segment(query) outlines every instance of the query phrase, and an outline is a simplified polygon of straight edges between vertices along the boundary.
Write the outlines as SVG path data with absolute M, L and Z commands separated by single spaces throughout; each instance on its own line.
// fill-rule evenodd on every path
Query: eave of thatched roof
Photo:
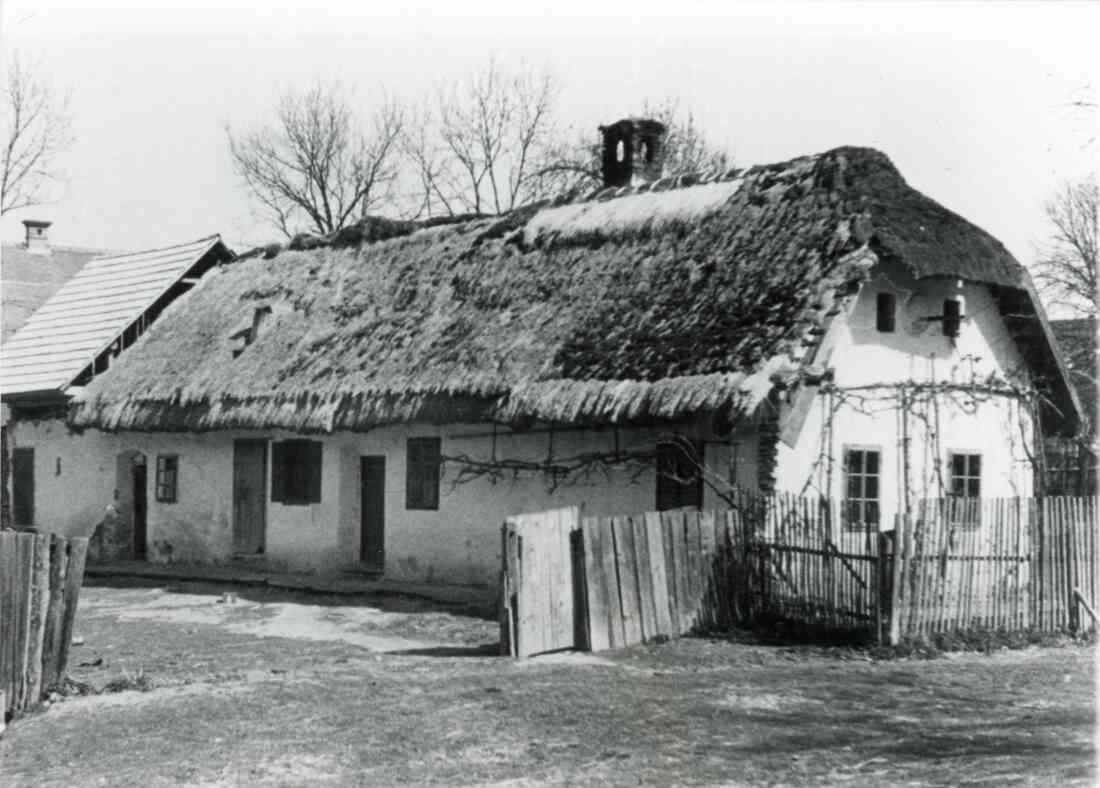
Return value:
M 884 155 L 874 151 L 849 148 L 691 183 L 692 179 L 669 180 L 640 189 L 605 190 L 585 199 L 523 208 L 501 218 L 472 217 L 422 224 L 372 219 L 328 238 L 296 238 L 291 249 L 268 248 L 209 273 L 189 295 L 176 303 L 108 373 L 95 380 L 70 416 L 73 426 L 112 429 L 285 428 L 306 431 L 361 429 L 392 422 L 489 420 L 619 424 L 685 417 L 700 412 L 742 413 L 753 409 L 768 394 L 772 376 L 803 356 L 836 309 L 836 304 L 882 255 L 898 257 L 919 277 L 948 275 L 1019 287 L 1021 268 L 987 235 L 908 187 Z M 235 358 L 228 338 L 260 308 L 272 310 L 260 335 Z

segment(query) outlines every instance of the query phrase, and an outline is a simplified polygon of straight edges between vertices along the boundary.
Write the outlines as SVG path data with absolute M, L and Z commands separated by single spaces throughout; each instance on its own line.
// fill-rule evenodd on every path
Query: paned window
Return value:
M 981 504 L 981 455 L 977 453 L 950 452 L 949 457 L 950 479 L 950 495 L 958 500 L 952 502 L 953 510 L 952 522 L 963 525 L 976 526 L 980 524 Z
M 880 520 L 880 477 L 881 457 L 879 449 L 863 448 L 846 448 L 844 454 L 845 497 L 843 503 L 843 520 L 846 527 L 851 530 L 877 530 Z
M 156 472 L 155 495 L 156 501 L 166 503 L 177 503 L 178 469 L 178 455 L 172 454 L 159 454 L 156 460 Z

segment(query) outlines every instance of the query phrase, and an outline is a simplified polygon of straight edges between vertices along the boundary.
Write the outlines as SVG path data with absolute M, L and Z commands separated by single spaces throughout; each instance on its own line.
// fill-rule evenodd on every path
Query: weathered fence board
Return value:
M 0 531 L 0 691 L 5 699 L 5 712 L 17 712 L 38 705 L 47 689 L 63 682 L 84 568 L 87 538 L 70 538 L 24 532 Z

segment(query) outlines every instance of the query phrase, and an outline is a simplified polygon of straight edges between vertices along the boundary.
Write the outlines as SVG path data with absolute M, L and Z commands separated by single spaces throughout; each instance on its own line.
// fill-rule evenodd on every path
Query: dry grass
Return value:
M 1093 652 L 1087 648 L 1033 649 L 921 661 L 871 661 L 857 651 L 767 646 L 694 638 L 607 655 L 558 655 L 519 662 L 485 655 L 493 623 L 400 599 L 379 617 L 388 636 L 446 642 L 449 646 L 412 653 L 381 653 L 343 642 L 256 636 L 215 623 L 179 623 L 125 615 L 148 607 L 150 591 L 90 588 L 84 592 L 78 628 L 87 645 L 74 650 L 74 664 L 102 654 L 104 665 L 74 671 L 76 677 L 99 686 L 123 671 L 152 677 L 154 690 L 71 699 L 13 725 L 0 745 L 0 785 L 350 785 L 354 784 L 585 785 L 753 784 L 828 785 L 1093 784 Z M 325 608 L 310 597 L 288 594 L 243 599 L 233 615 L 263 620 L 267 604 Z

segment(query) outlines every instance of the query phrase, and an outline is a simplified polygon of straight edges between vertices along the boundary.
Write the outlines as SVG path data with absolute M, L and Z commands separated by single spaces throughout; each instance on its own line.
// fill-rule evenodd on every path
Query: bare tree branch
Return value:
M 277 105 L 274 122 L 242 134 L 226 129 L 233 167 L 269 222 L 288 238 L 301 229 L 303 220 L 313 232 L 324 234 L 340 229 L 365 215 L 387 198 L 398 173 L 398 149 L 406 114 L 401 103 L 386 97 L 363 125 L 339 85 L 316 85 L 303 93 L 286 93 Z
M 4 115 L 4 132 L 3 165 L 0 174 L 0 214 L 48 202 L 50 189 L 60 176 L 55 160 L 73 141 L 67 100 L 57 98 L 48 83 L 34 73 L 36 66 L 26 61 L 17 53 L 12 56 L 7 72 L 6 103 Z
M 506 73 L 492 60 L 487 67 L 468 78 L 439 86 L 402 144 L 416 170 L 419 189 L 417 200 L 421 213 L 503 213 L 545 195 L 541 171 L 555 136 L 558 86 L 552 75 L 522 66 L 513 73 Z
M 1037 282 L 1052 302 L 1079 312 L 1084 317 L 1095 316 L 1100 310 L 1097 274 L 1098 210 L 1100 202 L 1100 188 L 1096 176 L 1092 175 L 1078 181 L 1065 183 L 1045 205 L 1046 216 L 1051 229 L 1050 241 L 1043 247 L 1035 266 Z

